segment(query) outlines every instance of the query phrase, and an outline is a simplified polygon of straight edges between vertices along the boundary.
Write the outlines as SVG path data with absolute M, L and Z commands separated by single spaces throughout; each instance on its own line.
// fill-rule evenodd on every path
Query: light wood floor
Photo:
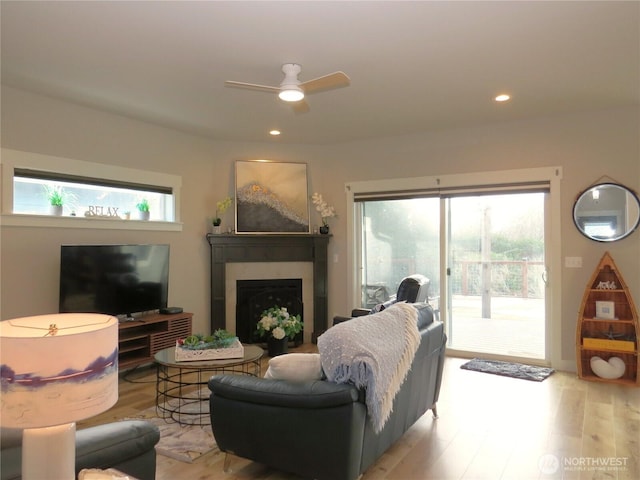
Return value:
M 534 382 L 463 370 L 458 367 L 467 360 L 447 357 L 438 409 L 440 419 L 434 420 L 428 412 L 363 475 L 362 480 L 449 480 L 604 479 L 635 480 L 640 478 L 640 389 L 611 384 L 595 383 L 579 380 L 573 373 L 557 372 L 543 382 Z M 157 455 L 157 480 L 196 479 L 225 480 L 293 480 L 298 478 L 233 456 L 231 475 L 223 472 L 224 453 L 210 453 L 189 464 Z M 137 383 L 121 379 L 119 401 L 112 409 L 97 417 L 79 424 L 78 428 L 124 418 L 153 405 L 155 401 L 155 368 L 146 368 L 132 373 L 129 377 Z M 298 351 L 308 351 L 306 344 Z

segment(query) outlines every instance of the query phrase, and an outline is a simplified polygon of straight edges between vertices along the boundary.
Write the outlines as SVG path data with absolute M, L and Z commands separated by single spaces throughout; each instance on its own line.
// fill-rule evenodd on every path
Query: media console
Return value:
M 119 351 L 118 360 L 120 369 L 131 368 L 144 363 L 152 363 L 156 353 L 168 347 L 174 347 L 178 338 L 184 338 L 192 334 L 192 321 L 193 313 L 181 313 L 173 314 L 150 314 L 139 317 L 132 321 L 119 322 Z

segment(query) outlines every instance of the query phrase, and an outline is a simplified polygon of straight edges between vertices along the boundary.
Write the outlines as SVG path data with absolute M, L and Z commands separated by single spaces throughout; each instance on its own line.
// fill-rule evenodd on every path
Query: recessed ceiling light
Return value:
M 506 94 L 501 94 L 497 96 L 496 96 L 494 100 L 498 102 L 505 102 L 511 99 L 510 95 Z
M 276 129 L 274 129 L 270 131 L 269 134 L 273 136 L 277 136 L 281 134 L 281 131 Z

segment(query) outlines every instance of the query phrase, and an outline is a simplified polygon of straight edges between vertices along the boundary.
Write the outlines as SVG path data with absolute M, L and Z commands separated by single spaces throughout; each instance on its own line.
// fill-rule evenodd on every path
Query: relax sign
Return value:
M 89 206 L 87 212 L 85 212 L 85 217 L 95 216 L 106 217 L 118 217 L 120 216 L 118 212 L 118 207 L 103 206 L 99 206 Z

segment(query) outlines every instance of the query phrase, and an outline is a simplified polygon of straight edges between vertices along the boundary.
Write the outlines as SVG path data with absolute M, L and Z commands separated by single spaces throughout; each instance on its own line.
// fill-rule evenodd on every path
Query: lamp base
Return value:
M 57 426 L 31 429 L 24 429 L 22 444 L 22 480 L 73 480 L 75 476 L 75 441 L 76 423 L 70 423 Z

